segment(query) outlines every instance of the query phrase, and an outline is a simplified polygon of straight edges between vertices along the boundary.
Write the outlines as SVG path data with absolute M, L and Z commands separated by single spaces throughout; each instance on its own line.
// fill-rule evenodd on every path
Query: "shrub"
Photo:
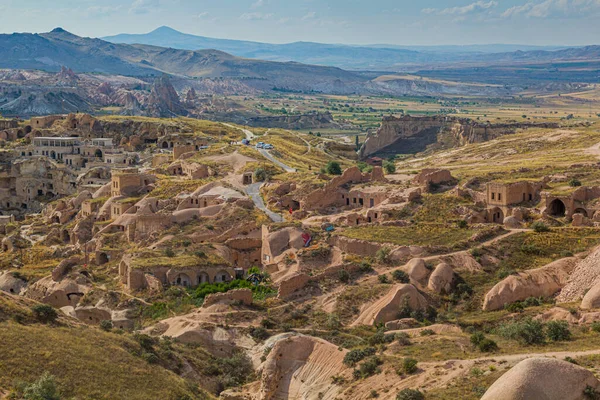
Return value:
M 350 274 L 345 270 L 342 270 L 338 271 L 338 277 L 341 283 L 348 283 L 350 279 Z
M 582 186 L 582 182 L 579 180 L 575 178 L 574 178 L 569 181 L 569 186 L 573 187 L 577 187 Z
M 588 385 L 587 385 L 583 392 L 584 398 L 592 400 L 596 400 L 600 399 L 600 392 L 599 392 L 594 388 Z
M 506 305 L 505 308 L 506 310 L 512 313 L 520 313 L 524 311 L 524 307 L 522 303 L 520 302 L 516 302 Z
M 24 385 L 21 390 L 16 390 L 22 394 L 22 400 L 60 400 L 60 395 L 54 377 L 46 371 L 38 380 L 28 385 Z
M 372 265 L 365 261 L 364 261 L 360 263 L 359 271 L 362 273 L 368 273 L 372 271 L 373 271 Z
M 166 248 L 164 252 L 167 257 L 173 257 L 175 256 L 175 252 L 170 248 Z
M 258 342 L 264 341 L 270 337 L 270 335 L 266 330 L 265 328 L 261 327 L 249 327 L 249 332 L 253 339 L 254 339 Z
M 347 365 L 352 367 L 365 358 L 372 355 L 376 354 L 376 349 L 373 347 L 369 347 L 362 349 L 355 349 L 348 352 L 344 358 L 343 363 Z
M 405 284 L 410 282 L 410 278 L 409 278 L 408 274 L 401 270 L 396 270 L 392 272 L 392 276 L 394 279 L 395 280 L 401 283 L 405 283 Z
M 544 326 L 541 322 L 533 320 L 531 318 L 521 321 L 502 325 L 499 329 L 499 334 L 504 337 L 510 339 L 517 340 L 526 345 L 541 344 L 545 343 L 545 337 Z
M 379 366 L 384 362 L 378 357 L 371 357 L 367 359 L 367 360 L 360 364 L 359 370 L 361 378 L 366 378 L 380 372 Z
M 325 168 L 327 174 L 332 175 L 341 175 L 342 173 L 341 167 L 339 163 L 335 161 L 332 161 L 328 162 Z
M 367 339 L 368 344 L 372 346 L 374 346 L 380 344 L 392 343 L 395 339 L 395 335 L 391 334 L 385 334 L 383 330 L 379 330 L 379 331 Z
M 475 247 L 477 248 L 473 248 L 470 252 L 472 256 L 476 258 L 479 257 L 483 256 L 483 250 L 481 248 Z
M 380 283 L 385 284 L 389 283 L 389 280 L 387 275 L 388 274 L 378 275 L 378 279 Z
M 571 339 L 571 332 L 569 329 L 569 324 L 565 321 L 549 321 L 546 326 L 546 333 L 550 341 L 567 341 Z
M 435 332 L 433 330 L 429 329 L 425 329 L 420 332 L 421 337 L 422 336 L 430 336 L 435 335 Z
M 564 360 L 568 362 L 573 364 L 578 365 L 578 362 L 576 360 L 569 356 L 566 356 Z
M 531 226 L 531 227 L 535 232 L 540 233 L 548 232 L 551 230 L 550 229 L 544 222 L 540 221 L 535 221 Z
M 592 331 L 597 332 L 595 333 L 600 333 L 600 322 L 595 322 L 591 324 L 591 327 Z
M 269 172 L 266 169 L 262 168 L 257 168 L 254 172 L 254 180 L 258 182 L 263 182 L 269 180 L 270 176 Z
M 37 320 L 43 323 L 54 323 L 58 317 L 58 313 L 52 306 L 44 304 L 36 304 L 31 309 L 35 316 Z
M 485 339 L 485 335 L 481 332 L 476 332 L 472 334 L 470 338 L 470 342 L 475 346 L 477 346 Z
M 404 389 L 397 394 L 396 400 L 424 400 L 425 398 L 423 394 L 418 390 L 412 389 L 407 389 Z
M 113 325 L 112 321 L 108 320 L 102 320 L 100 324 L 100 328 L 105 331 L 111 331 L 113 327 Z
M 479 342 L 477 346 L 480 351 L 483 352 L 492 352 L 498 350 L 498 346 L 496 342 L 490 339 L 486 338 L 485 338 Z
M 398 332 L 400 333 L 396 333 L 395 338 L 398 342 L 400 345 L 405 346 L 411 345 L 410 338 L 408 334 L 404 332 Z
M 460 229 L 467 229 L 468 227 L 468 222 L 465 220 L 458 220 L 457 223 L 457 227 Z
M 389 174 L 394 174 L 396 171 L 396 166 L 394 162 L 385 160 L 383 163 L 383 167 L 386 173 Z
M 378 262 L 382 264 L 385 264 L 389 262 L 389 257 L 391 252 L 390 248 L 386 247 L 383 247 L 377 251 L 375 257 Z
M 141 356 L 144 360 L 150 364 L 155 364 L 159 362 L 159 359 L 157 355 L 151 352 L 143 352 Z
M 274 329 L 276 326 L 276 322 L 269 318 L 263 318 L 260 323 L 263 328 L 268 329 Z
M 417 364 L 418 366 L 418 362 L 416 359 L 410 358 L 404 358 L 402 364 L 402 366 L 404 373 L 409 374 L 414 374 L 418 369 Z

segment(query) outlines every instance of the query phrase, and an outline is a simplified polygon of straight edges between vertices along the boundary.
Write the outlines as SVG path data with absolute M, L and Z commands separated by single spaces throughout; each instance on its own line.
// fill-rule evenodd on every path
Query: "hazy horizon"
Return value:
M 424 0 L 418 3 L 412 1 L 374 0 L 367 3 L 359 0 L 332 0 L 322 1 L 306 0 L 290 3 L 279 0 L 223 0 L 219 2 L 180 0 L 116 0 L 96 1 L 57 0 L 51 4 L 38 0 L 5 0 L 0 7 L 0 29 L 2 33 L 25 32 L 47 32 L 59 26 L 79 36 L 102 37 L 124 33 L 141 34 L 150 32 L 161 26 L 168 26 L 183 33 L 216 38 L 274 43 L 311 42 L 357 45 L 434 46 L 496 45 L 500 44 L 538 46 L 582 46 L 600 42 L 600 29 L 596 22 L 600 14 L 600 0 L 509 0 L 501 2 L 495 0 L 463 1 Z

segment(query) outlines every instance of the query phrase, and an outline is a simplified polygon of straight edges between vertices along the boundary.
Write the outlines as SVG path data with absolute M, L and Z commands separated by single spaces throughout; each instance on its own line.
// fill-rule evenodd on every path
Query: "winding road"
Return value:
M 260 193 L 260 189 L 264 182 L 259 182 L 246 186 L 245 190 L 248 196 L 252 199 L 256 206 L 258 208 L 267 214 L 272 221 L 278 223 L 284 222 L 284 218 L 280 215 L 268 209 L 265 204 Z

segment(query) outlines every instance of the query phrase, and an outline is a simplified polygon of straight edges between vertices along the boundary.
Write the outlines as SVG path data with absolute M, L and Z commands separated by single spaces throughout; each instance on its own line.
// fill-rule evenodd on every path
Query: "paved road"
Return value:
M 278 223 L 283 222 L 284 218 L 280 215 L 268 209 L 265 204 L 260 193 L 260 189 L 263 184 L 262 182 L 258 182 L 251 185 L 246 186 L 245 190 L 248 196 L 252 199 L 256 206 L 258 208 L 267 214 L 272 221 Z
M 250 131 L 250 130 L 242 128 L 237 127 L 226 123 L 222 123 L 222 125 L 229 127 L 229 128 L 241 130 L 246 136 L 246 137 L 248 140 L 252 140 L 257 137 Z
M 285 170 L 285 172 L 289 173 L 293 173 L 297 172 L 297 170 L 285 164 L 274 157 L 272 155 L 268 150 L 262 149 L 257 149 L 263 156 L 276 165 L 280 167 Z

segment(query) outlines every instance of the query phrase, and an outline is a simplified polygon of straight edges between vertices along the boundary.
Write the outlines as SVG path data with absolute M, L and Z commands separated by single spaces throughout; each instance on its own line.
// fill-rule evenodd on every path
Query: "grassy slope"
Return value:
M 110 333 L 84 326 L 71 326 L 63 321 L 59 327 L 39 324 L 29 324 L 33 319 L 28 308 L 29 302 L 0 294 L 0 389 L 9 389 L 18 381 L 32 382 L 47 371 L 55 376 L 61 392 L 65 398 L 106 399 L 207 399 L 211 397 L 204 394 L 194 394 L 180 377 L 158 365 L 152 365 L 133 353 L 140 351 L 139 344 L 125 335 Z M 18 324 L 9 318 L 19 314 L 24 324 Z

